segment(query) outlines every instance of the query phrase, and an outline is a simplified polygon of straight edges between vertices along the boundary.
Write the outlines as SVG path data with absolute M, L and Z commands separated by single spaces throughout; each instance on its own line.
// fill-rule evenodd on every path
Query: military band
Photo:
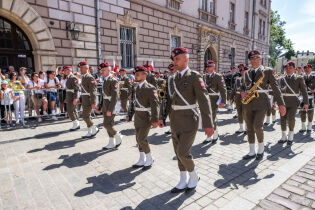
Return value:
M 314 112 L 315 76 L 311 74 L 313 66 L 309 64 L 304 67 L 304 75 L 296 69 L 294 62 L 288 62 L 285 66 L 285 75 L 278 77 L 271 68 L 261 65 L 262 59 L 261 53 L 257 50 L 252 51 L 247 55 L 251 65 L 251 69 L 244 64 L 238 64 L 238 73 L 234 65 L 226 76 L 217 73 L 214 61 L 208 60 L 205 64 L 205 73 L 203 77 L 189 67 L 189 50 L 185 48 L 175 48 L 172 52 L 172 61 L 163 77 L 160 76 L 160 72 L 153 72 L 153 66 L 147 64 L 135 67 L 134 71 L 135 81 L 130 80 L 123 68 L 119 69 L 120 79 L 116 78 L 113 74 L 111 65 L 105 62 L 98 66 L 103 79 L 102 90 L 102 102 L 103 124 L 108 136 L 108 143 L 103 149 L 107 151 L 121 146 L 123 136 L 115 129 L 116 103 L 120 100 L 122 112 L 127 113 L 126 121 L 131 122 L 134 115 L 135 139 L 138 147 L 139 159 L 132 167 L 147 170 L 152 167 L 154 160 L 148 140 L 148 135 L 151 128 L 164 127 L 168 116 L 170 123 L 170 130 L 165 133 L 171 135 L 174 150 L 178 164 L 179 172 L 179 183 L 171 189 L 171 193 L 190 192 L 196 188 L 200 179 L 191 152 L 191 148 L 195 141 L 197 130 L 202 128 L 205 132 L 206 138 L 203 143 L 215 143 L 219 138 L 216 120 L 218 108 L 227 107 L 231 110 L 231 105 L 235 103 L 239 128 L 235 133 L 240 134 L 247 134 L 247 140 L 249 144 L 249 152 L 242 158 L 246 160 L 254 159 L 261 160 L 264 155 L 264 134 L 263 125 L 271 125 L 271 116 L 274 124 L 276 120 L 276 112 L 279 111 L 282 136 L 278 143 L 286 143 L 290 146 L 293 142 L 296 113 L 299 109 L 302 123 L 301 133 L 311 131 Z M 78 102 L 80 88 L 82 93 L 83 120 L 87 123 L 88 131 L 84 138 L 97 135 L 98 129 L 93 123 L 91 113 L 95 107 L 97 94 L 95 80 L 92 75 L 88 73 L 89 66 L 87 62 L 80 62 L 78 66 L 82 74 L 82 82 L 81 86 L 72 73 L 72 66 L 64 66 L 67 79 L 66 86 L 68 114 L 73 124 L 71 131 L 78 130 L 80 126 L 77 112 L 75 106 Z M 255 149 L 256 137 L 258 142 L 258 150 Z M 129 108 L 126 107 L 129 99 Z M 289 129 L 287 134 L 287 124 Z

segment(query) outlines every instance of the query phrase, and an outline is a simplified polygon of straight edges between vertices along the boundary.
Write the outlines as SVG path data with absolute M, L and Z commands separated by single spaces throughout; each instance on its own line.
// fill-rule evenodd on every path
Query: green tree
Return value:
M 275 67 L 279 58 L 281 54 L 285 53 L 285 59 L 290 60 L 292 56 L 296 56 L 294 49 L 293 50 L 293 45 L 291 40 L 286 38 L 285 33 L 284 26 L 286 22 L 281 20 L 280 16 L 277 11 L 275 11 L 271 10 L 270 15 L 270 46 L 269 51 L 271 63 L 272 67 Z

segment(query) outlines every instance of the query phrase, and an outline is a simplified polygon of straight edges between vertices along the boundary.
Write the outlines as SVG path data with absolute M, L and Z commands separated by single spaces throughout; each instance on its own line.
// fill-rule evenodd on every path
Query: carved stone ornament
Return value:
M 171 34 L 175 36 L 181 36 L 180 30 L 178 29 L 177 25 L 171 30 Z
M 127 14 L 124 16 L 122 20 L 123 24 L 123 25 L 128 26 L 134 26 L 134 21 L 130 13 L 130 11 L 127 11 Z

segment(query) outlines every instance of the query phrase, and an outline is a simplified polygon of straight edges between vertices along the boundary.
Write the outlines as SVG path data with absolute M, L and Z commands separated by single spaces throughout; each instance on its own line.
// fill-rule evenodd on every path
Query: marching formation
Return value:
M 305 65 L 304 70 L 305 74 L 301 75 L 295 73 L 295 62 L 288 62 L 285 66 L 285 75 L 279 76 L 270 68 L 261 65 L 262 60 L 261 53 L 256 49 L 247 54 L 252 68 L 239 63 L 238 72 L 234 66 L 227 75 L 222 75 L 217 72 L 215 62 L 210 60 L 205 63 L 205 73 L 201 74 L 189 68 L 189 51 L 185 48 L 176 48 L 172 51 L 171 62 L 163 78 L 158 72 L 154 74 L 152 66 L 147 64 L 135 67 L 134 74 L 134 80 L 128 77 L 125 69 L 119 69 L 119 79 L 113 75 L 112 68 L 109 63 L 101 63 L 99 67 L 103 80 L 101 94 L 102 102 L 103 123 L 109 137 L 107 144 L 103 149 L 110 150 L 119 147 L 123 142 L 123 136 L 115 128 L 116 105 L 119 97 L 122 111 L 126 116 L 126 122 L 134 121 L 135 138 L 139 152 L 139 159 L 132 167 L 147 170 L 153 166 L 154 160 L 147 137 L 151 128 L 164 127 L 168 117 L 170 122 L 170 130 L 165 133 L 171 134 L 174 150 L 178 164 L 179 174 L 179 183 L 172 189 L 170 193 L 189 192 L 195 189 L 200 179 L 191 154 L 191 148 L 194 143 L 198 129 L 203 129 L 205 133 L 204 144 L 216 143 L 219 138 L 219 129 L 216 123 L 218 108 L 226 107 L 230 110 L 236 108 L 239 128 L 235 133 L 246 133 L 249 146 L 249 153 L 244 155 L 243 159 L 251 159 L 262 160 L 264 153 L 264 134 L 263 125 L 270 124 L 272 114 L 272 124 L 276 119 L 276 110 L 280 113 L 282 137 L 277 143 L 291 145 L 293 140 L 296 115 L 299 109 L 302 123 L 301 133 L 311 131 L 314 112 L 313 107 L 315 88 L 315 76 L 311 74 L 313 65 Z M 89 66 L 87 62 L 78 63 L 82 76 L 81 85 L 73 74 L 71 65 L 63 67 L 67 76 L 66 89 L 67 111 L 74 126 L 69 130 L 74 131 L 80 129 L 77 112 L 75 106 L 80 98 L 83 109 L 82 117 L 88 128 L 88 133 L 82 138 L 92 138 L 100 131 L 93 123 L 91 115 L 95 107 L 97 92 L 97 83 L 95 79 L 89 72 Z M 81 98 L 78 90 L 81 89 Z M 258 146 L 256 150 L 256 138 Z M 4 96 L 1 92 L 0 98 Z

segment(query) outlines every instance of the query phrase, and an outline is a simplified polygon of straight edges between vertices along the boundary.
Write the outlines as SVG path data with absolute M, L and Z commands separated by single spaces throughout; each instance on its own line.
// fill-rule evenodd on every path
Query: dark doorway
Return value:
M 205 63 L 209 60 L 213 60 L 213 57 L 211 53 L 210 48 L 208 48 L 205 53 L 204 60 L 204 64 L 207 64 Z M 204 70 L 205 68 L 205 67 L 204 65 Z
M 17 72 L 20 67 L 27 67 L 27 73 L 32 73 L 34 70 L 34 60 L 32 52 L 32 47 L 30 42 L 28 38 L 22 30 L 16 25 L 12 22 L 0 16 L 0 67 L 4 73 L 7 71 L 9 66 L 13 66 Z

